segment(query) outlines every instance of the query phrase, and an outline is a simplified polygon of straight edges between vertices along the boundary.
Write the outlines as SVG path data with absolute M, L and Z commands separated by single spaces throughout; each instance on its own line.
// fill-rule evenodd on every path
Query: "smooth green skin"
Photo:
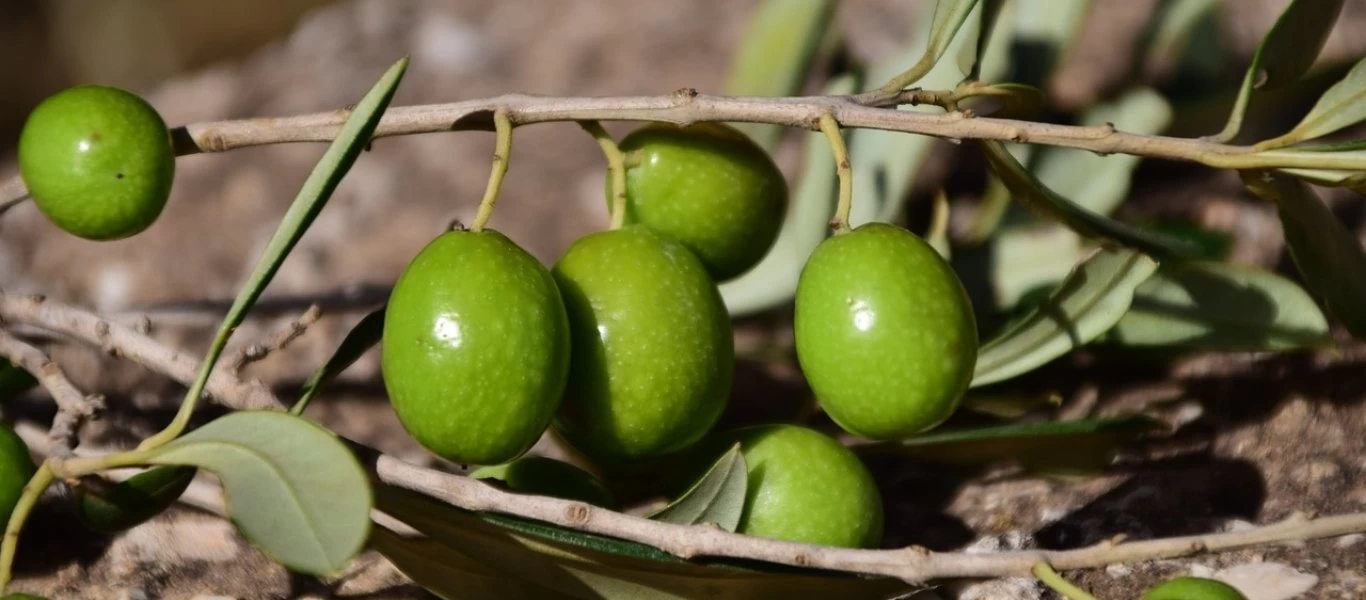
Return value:
M 572 344 L 570 376 L 565 399 L 554 425 L 561 439 L 602 465 L 663 457 L 694 444 L 714 427 L 728 399 L 732 377 L 734 350 L 729 317 L 717 288 L 698 259 L 683 246 L 639 224 L 583 236 L 570 247 L 552 271 L 569 310 Z
M 502 464 L 526 453 L 546 430 L 562 397 L 569 361 L 569 329 L 564 305 L 548 270 L 536 259 L 499 232 L 486 229 L 481 232 L 450 230 L 429 243 L 411 262 L 396 283 L 387 306 L 382 339 L 381 368 L 390 400 L 402 425 L 415 440 L 438 456 L 463 464 Z
M 18 154 L 21 176 L 40 211 L 63 230 L 86 239 L 105 241 L 126 238 L 144 230 L 159 218 L 169 196 L 175 169 L 175 153 L 168 128 L 156 110 L 142 98 L 123 90 L 105 86 L 85 85 L 69 88 L 46 98 L 30 113 L 19 139 Z
M 905 437 L 936 427 L 953 413 L 970 383 L 976 360 L 978 342 L 975 319 L 965 290 L 950 266 L 923 240 L 903 228 L 883 223 L 870 223 L 824 240 L 809 258 L 800 277 L 795 302 L 795 338 L 797 354 L 803 373 L 824 411 L 846 431 L 866 439 L 885 440 Z
M 25 443 L 9 425 L 0 423 L 0 517 L 7 521 L 23 491 L 24 486 L 35 473 L 37 468 Z
M 113 533 L 126 530 L 143 523 L 164 511 L 179 498 L 193 481 L 198 471 L 194 466 L 167 466 L 153 468 L 133 476 L 98 494 L 81 488 L 76 510 L 79 520 L 90 530 L 103 533 Z
M 831 437 L 806 427 L 786 423 L 745 427 L 714 436 L 708 442 L 708 465 L 735 442 L 740 442 L 749 478 L 745 506 L 737 532 L 760 537 L 841 547 L 872 548 L 881 544 L 885 516 L 881 497 L 872 475 L 854 453 Z
M 1235 588 L 1218 580 L 1188 576 L 1174 578 L 1150 588 L 1143 596 L 1143 600 L 1247 600 L 1246 596 Z
M 635 130 L 620 142 L 621 150 L 639 162 L 626 170 L 627 204 L 626 223 L 640 223 L 677 240 L 696 253 L 716 281 L 730 280 L 755 266 L 773 246 L 784 218 L 788 197 L 787 181 L 770 156 L 747 136 L 732 127 L 717 123 L 700 123 L 685 127 L 668 124 L 650 124 Z
M 569 463 L 542 456 L 525 456 L 507 464 L 480 468 L 470 473 L 470 477 L 478 479 L 493 479 L 501 481 L 516 492 L 575 500 L 614 510 L 618 507 L 616 500 L 603 483 L 587 471 Z

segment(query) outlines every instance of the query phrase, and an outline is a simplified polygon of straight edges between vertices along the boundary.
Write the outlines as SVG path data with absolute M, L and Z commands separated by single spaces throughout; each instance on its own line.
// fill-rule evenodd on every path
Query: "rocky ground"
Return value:
M 1075 547 L 1123 533 L 1134 539 L 1234 529 L 1281 519 L 1297 511 L 1328 514 L 1366 510 L 1366 378 L 1366 347 L 1343 337 L 1341 352 L 1295 356 L 1194 356 L 1167 366 L 1141 367 L 1082 354 L 1029 376 L 1023 384 L 1057 388 L 1071 417 L 1147 409 L 1186 425 L 1178 438 L 1138 449 L 1109 474 L 1083 479 L 1052 479 L 1001 471 L 973 475 L 922 466 L 876 465 L 889 507 L 888 544 L 922 544 L 937 550 Z M 441 102 L 519 92 L 559 95 L 655 94 L 686 86 L 718 92 L 752 2 L 707 2 L 346 0 L 306 13 L 287 35 L 245 53 L 196 67 L 142 90 L 172 123 L 325 111 L 350 103 L 400 54 L 414 59 L 394 104 Z M 142 236 L 111 243 L 82 242 L 55 230 L 32 206 L 19 206 L 0 220 L 0 286 L 10 293 L 37 292 L 117 315 L 151 314 L 157 339 L 197 352 L 203 349 L 222 303 L 230 301 L 323 146 L 287 145 L 181 158 L 173 197 L 161 220 Z M 249 374 L 288 390 L 305 378 L 426 241 L 451 219 L 469 219 L 484 187 L 492 135 L 462 133 L 385 139 L 361 159 L 268 290 L 261 317 L 240 330 L 236 340 L 254 340 L 300 313 L 309 298 L 335 299 L 325 317 L 291 348 L 252 366 Z M 425 598 L 380 557 L 369 554 L 339 583 L 292 576 L 257 553 L 224 521 L 186 508 L 117 537 L 95 537 L 72 524 L 55 494 L 40 509 L 25 538 L 18 588 L 58 598 Z M 599 150 L 573 124 L 548 124 L 518 130 L 512 163 L 494 224 L 548 264 L 578 236 L 605 225 Z M 1353 536 L 1192 558 L 1114 566 L 1066 575 L 1104 599 L 1132 598 L 1161 578 L 1180 573 L 1212 574 L 1247 585 L 1256 600 L 1366 597 L 1366 540 Z M 1132 212 L 1178 212 L 1239 235 L 1234 257 L 1243 262 L 1287 266 L 1273 212 L 1243 194 L 1234 177 L 1159 171 L 1128 202 Z M 155 431 L 181 390 L 160 377 L 73 344 L 58 343 L 52 351 L 80 387 L 108 395 L 111 412 L 86 432 L 87 444 L 122 444 Z M 350 370 L 311 414 L 349 437 L 417 462 L 433 462 L 405 436 L 385 403 L 373 353 Z M 1061 104 L 1080 104 L 1116 83 L 1115 65 L 1126 63 L 1121 43 L 1154 1 L 1100 0 L 1083 39 L 1091 50 L 1072 57 L 1050 90 Z M 897 49 L 915 14 L 915 2 L 846 1 L 839 16 L 855 55 L 875 60 Z M 741 364 L 736 401 L 797 402 L 804 393 L 792 367 Z M 1283 2 L 1246 0 L 1228 24 L 1242 63 Z M 924 598 L 1046 598 L 1032 578 L 945 586 Z M 1358 55 L 1366 3 L 1353 1 L 1327 51 Z M 31 432 L 52 415 L 45 399 L 36 393 L 4 411 Z M 742 325 L 742 335 L 782 334 L 782 314 Z M 1362 220 L 1360 198 L 1334 198 L 1346 219 Z M 795 172 L 797 153 L 786 147 L 778 156 L 788 173 Z M 13 172 L 12 158 L 0 150 L 0 174 Z

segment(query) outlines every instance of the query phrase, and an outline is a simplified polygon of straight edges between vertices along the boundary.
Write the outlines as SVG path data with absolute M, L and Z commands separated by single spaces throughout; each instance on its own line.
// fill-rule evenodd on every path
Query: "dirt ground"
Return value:
M 1081 353 L 1021 379 L 1019 386 L 1059 391 L 1066 417 L 1146 411 L 1183 426 L 1178 436 L 1133 449 L 1115 469 L 1101 476 L 1075 480 L 1028 476 L 1005 470 L 974 474 L 903 463 L 875 465 L 888 507 L 887 545 L 921 544 L 936 550 L 1078 547 L 1120 534 L 1136 539 L 1235 529 L 1279 520 L 1297 512 L 1332 514 L 1366 510 L 1366 346 L 1341 335 L 1339 352 L 1285 356 L 1249 354 L 1191 356 L 1168 364 L 1134 364 L 1107 354 Z M 290 4 L 300 16 L 269 41 L 218 59 L 179 66 L 177 74 L 139 88 L 172 124 L 331 110 L 354 101 L 397 56 L 414 58 L 395 105 L 442 102 L 520 92 L 554 95 L 660 94 L 685 86 L 718 93 L 753 0 L 704 2 L 351 0 Z M 143 234 L 123 242 L 87 243 L 57 231 L 31 205 L 20 206 L 0 219 L 0 286 L 10 293 L 40 293 L 119 316 L 151 315 L 156 338 L 199 353 L 323 146 L 286 145 L 180 158 L 173 197 L 159 222 Z M 292 347 L 251 367 L 251 373 L 289 395 L 365 311 L 379 302 L 408 259 L 449 221 L 471 217 L 487 178 L 491 134 L 461 133 L 380 140 L 358 163 L 267 291 L 257 318 L 238 331 L 236 341 L 253 341 L 294 317 L 312 300 L 325 299 L 325 317 Z M 257 553 L 224 520 L 181 509 L 117 537 L 94 536 L 73 524 L 58 491 L 49 495 L 29 527 L 21 551 L 18 588 L 56 598 L 427 598 L 378 556 L 367 554 L 343 582 L 324 582 L 289 574 Z M 577 237 L 603 226 L 601 154 L 573 123 L 518 129 L 511 168 L 493 224 L 548 264 Z M 1366 538 L 1358 535 L 1183 559 L 1121 565 L 1064 574 L 1105 600 L 1135 598 L 1148 586 L 1175 573 L 1216 574 L 1256 587 L 1255 600 L 1366 597 Z M 1156 165 L 1137 186 L 1124 214 L 1182 214 L 1236 235 L 1235 260 L 1287 269 L 1275 215 L 1226 175 Z M 183 391 L 162 378 L 74 344 L 58 343 L 52 349 L 79 387 L 108 395 L 110 412 L 85 432 L 86 444 L 127 444 L 160 428 Z M 437 464 L 405 436 L 384 399 L 374 352 L 348 371 L 309 413 L 345 435 L 414 462 Z M 1156 1 L 1099 0 L 1085 36 L 1087 48 L 1068 63 L 1050 91 L 1063 103 L 1080 103 L 1115 84 L 1124 38 Z M 856 56 L 874 60 L 898 49 L 919 3 L 860 0 L 844 3 L 838 16 Z M 794 368 L 747 362 L 740 365 L 734 400 L 787 411 L 806 397 Z M 1240 0 L 1228 26 L 1241 65 L 1284 1 Z M 921 598 L 1052 598 L 1031 579 L 945 585 Z M 1366 2 L 1351 0 L 1327 52 L 1360 55 Z M 5 418 L 44 429 L 53 409 L 40 393 L 5 408 Z M 784 337 L 781 313 L 739 325 L 741 339 Z M 1355 226 L 1365 214 L 1359 197 L 1330 197 Z M 59 86 L 51 73 L 25 72 L 35 90 Z M 795 173 L 797 153 L 787 146 L 777 156 L 788 174 Z M 0 149 L 0 174 L 13 173 L 13 157 Z M 9 150 L 14 122 L 0 123 Z M 547 440 L 536 451 L 559 454 Z

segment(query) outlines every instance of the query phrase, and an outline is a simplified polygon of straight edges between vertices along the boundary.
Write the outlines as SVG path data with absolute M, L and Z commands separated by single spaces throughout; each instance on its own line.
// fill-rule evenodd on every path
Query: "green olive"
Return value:
M 500 481 L 516 492 L 575 500 L 615 510 L 617 504 L 612 494 L 601 481 L 584 469 L 569 463 L 542 456 L 524 456 L 512 462 L 502 465 L 482 467 L 470 473 L 470 477 L 478 479 L 491 479 Z
M 154 108 L 139 96 L 117 88 L 93 85 L 71 87 L 46 98 L 30 114 L 19 137 L 18 158 L 21 176 L 39 210 L 63 230 L 89 240 L 111 240 L 125 238 L 141 232 L 158 219 L 169 196 L 175 169 L 175 153 L 167 125 Z
M 546 267 L 498 231 L 449 231 L 429 243 L 404 270 L 391 293 L 384 320 L 381 362 L 384 381 L 397 416 L 410 435 L 425 448 L 446 459 L 467 464 L 498 464 L 510 461 L 530 449 L 547 428 L 562 397 L 569 360 L 569 330 L 563 302 Z
M 871 548 L 880 545 L 885 517 L 880 493 L 870 472 L 853 452 L 831 437 L 807 427 L 785 424 L 771 424 L 745 427 L 712 436 L 705 445 L 709 451 L 697 453 L 709 464 L 723 451 L 738 441 L 747 466 L 748 486 L 744 510 L 736 532 L 762 537 L 798 542 L 845 547 Z
M 719 123 L 700 123 L 684 127 L 668 124 L 650 124 L 633 131 L 619 145 L 630 161 L 626 173 L 627 203 L 626 223 L 641 223 L 676 240 L 696 253 L 716 281 L 730 280 L 755 266 L 773 246 L 786 211 L 788 188 L 784 176 L 768 154 L 738 129 Z
M 565 441 L 601 464 L 658 458 L 686 448 L 702 438 L 717 422 L 728 398 L 732 376 L 734 348 L 729 318 L 718 290 L 699 260 L 680 244 L 638 224 L 596 233 L 577 240 L 552 270 L 568 309 L 573 347 L 567 395 L 556 420 L 556 430 Z
M 13 511 L 25 486 L 37 469 L 27 446 L 14 430 L 6 424 L 0 423 L 0 516 L 7 520 Z
M 870 223 L 824 240 L 808 259 L 799 279 L 795 303 L 795 343 L 799 364 L 820 405 L 835 422 L 851 433 L 869 439 L 894 439 L 922 432 L 943 422 L 953 413 L 970 383 L 976 361 L 977 339 L 976 323 L 967 294 L 953 270 L 929 244 L 903 228 L 883 223 Z
M 1236 588 L 1221 581 L 1213 579 L 1188 576 L 1183 576 L 1170 579 L 1149 589 L 1141 600 L 1247 600 L 1246 596 Z

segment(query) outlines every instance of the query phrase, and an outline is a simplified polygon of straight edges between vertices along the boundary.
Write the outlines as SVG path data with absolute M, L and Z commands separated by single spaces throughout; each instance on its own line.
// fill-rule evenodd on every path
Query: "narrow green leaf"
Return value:
M 738 444 L 734 444 L 728 451 L 721 455 L 702 477 L 687 491 L 664 507 L 648 515 L 650 519 L 682 525 L 690 525 L 711 522 L 728 531 L 735 531 L 743 514 L 748 486 L 747 466 Z
M 1180 56 L 1188 54 L 1187 50 L 1198 27 L 1215 13 L 1219 6 L 1219 0 L 1168 0 L 1159 7 L 1159 11 L 1152 24 L 1144 61 L 1148 65 L 1175 62 Z
M 837 0 L 766 0 L 754 13 L 747 25 L 741 43 L 734 56 L 725 90 L 728 95 L 745 96 L 791 96 L 800 91 L 817 51 L 832 27 Z M 783 131 L 780 126 L 739 122 L 736 127 L 746 132 L 762 147 L 770 151 L 776 146 Z
M 1309 289 L 1324 302 L 1330 315 L 1356 337 L 1366 339 L 1366 255 L 1359 241 L 1327 207 L 1306 184 L 1291 178 L 1246 172 L 1242 174 L 1244 182 L 1255 194 L 1277 204 L 1285 238 L 1291 256 Z
M 352 365 L 371 348 L 380 342 L 382 337 L 385 309 L 383 307 L 367 314 L 349 331 L 331 357 L 304 383 L 300 397 L 291 408 L 291 414 L 300 415 L 326 384 L 330 382 L 343 371 Z
M 1060 196 L 1071 199 L 1080 207 L 1100 215 L 1109 215 L 1122 203 L 1129 191 L 1133 172 L 1142 160 L 1140 156 L 1127 154 L 1102 156 L 1092 152 L 1050 147 L 1040 151 L 1032 169 L 1035 176 Z M 1147 87 L 1134 87 L 1119 96 L 1090 108 L 1080 119 L 1082 125 L 1100 126 L 1109 123 L 1119 130 L 1131 133 L 1149 135 L 1160 133 L 1172 120 L 1172 107 L 1161 94 Z
M 1178 346 L 1225 350 L 1286 350 L 1319 347 L 1332 343 L 1328 323 L 1312 297 L 1294 282 L 1265 270 L 1221 263 L 1200 262 L 1166 265 L 1137 288 L 1130 309 L 1108 333 L 1105 340 L 1128 346 Z
M 572 464 L 543 456 L 524 456 L 509 463 L 480 467 L 469 474 L 470 478 L 499 481 L 513 491 L 526 494 L 549 496 L 575 500 L 615 510 L 617 503 L 611 492 L 592 474 Z
M 373 525 L 369 543 L 407 576 L 428 591 L 444 600 L 528 600 L 573 598 L 518 578 L 510 577 L 430 538 L 403 536 L 379 525 Z
M 1289 175 L 1313 184 L 1330 187 L 1345 187 L 1366 195 L 1366 172 L 1356 171 L 1331 170 L 1319 169 L 1278 169 L 1277 172 Z
M 784 222 L 772 249 L 754 268 L 735 279 L 719 284 L 719 290 L 731 315 L 737 317 L 761 312 L 790 301 L 794 295 L 801 270 L 810 254 L 827 236 L 836 198 L 837 178 L 832 151 L 823 133 L 807 133 L 800 181 L 797 185 Z M 858 87 L 859 79 L 851 75 L 833 79 L 826 88 L 826 93 L 836 95 L 852 93 Z
M 1245 75 L 1225 128 L 1212 139 L 1226 143 L 1237 137 L 1253 89 L 1274 89 L 1294 82 L 1306 73 L 1316 60 L 1341 12 L 1343 0 L 1293 0 L 1286 8 L 1261 42 Z
M 981 346 L 972 383 L 976 387 L 998 382 L 1032 370 L 1093 340 L 1114 325 L 1128 309 L 1135 289 L 1157 269 L 1157 263 L 1141 253 L 1127 249 L 1103 249 L 1076 267 L 1049 298 L 1024 318 Z
M 195 467 L 172 466 L 153 468 L 137 474 L 104 490 L 92 489 L 84 485 L 78 490 L 77 517 L 88 528 L 96 532 L 111 533 L 126 530 L 141 524 L 163 512 L 178 500 L 194 479 L 198 471 Z
M 1052 421 L 1020 423 L 937 431 L 894 442 L 880 442 L 852 447 L 857 451 L 866 454 L 892 454 L 932 462 L 964 466 L 977 466 L 998 463 L 1017 463 L 1036 470 L 1062 471 L 1099 469 L 1108 465 L 1117 449 L 1141 435 L 1156 431 L 1163 427 L 1161 422 L 1144 416 L 1132 415 L 1123 417 L 1070 421 Z
M 994 393 L 968 392 L 960 403 L 963 409 L 976 413 L 997 418 L 1015 420 L 1039 409 L 1060 406 L 1063 397 L 1056 393 Z
M 1158 258 L 1196 256 L 1201 250 L 1187 241 L 1133 227 L 1089 211 L 1054 192 L 1029 173 L 998 141 L 980 141 L 992 170 L 1011 191 L 1014 199 L 1032 211 L 1058 221 L 1084 237 L 1108 239 L 1139 250 Z
M 372 495 L 366 473 L 349 448 L 330 431 L 306 419 L 274 411 L 236 411 L 219 418 L 151 452 L 148 462 L 155 464 L 196 466 L 215 473 L 224 487 L 229 513 L 237 527 L 268 556 L 295 571 L 318 575 L 332 575 L 342 569 L 361 549 L 369 530 Z
M 1325 92 L 1306 116 L 1291 132 L 1280 138 L 1284 145 L 1292 144 L 1324 136 L 1366 120 L 1366 57 L 1355 64 L 1347 76 Z
M 919 59 L 910 68 L 890 79 L 889 83 L 883 87 L 883 91 L 892 91 L 903 89 L 916 83 L 935 68 L 969 17 L 978 4 L 978 0 L 937 0 L 931 20 L 927 44 Z M 977 34 L 969 32 L 962 38 L 970 42 L 964 46 L 975 49 L 978 45 Z M 982 21 L 978 19 L 975 23 L 980 26 Z M 962 50 L 957 52 L 961 56 Z
M 982 4 L 982 10 L 977 13 L 978 25 L 967 33 L 971 38 L 958 51 L 957 65 L 967 81 L 975 81 L 979 79 L 983 60 L 987 55 L 989 42 L 991 34 L 997 24 L 1005 0 L 984 0 Z
M 508 576 L 576 598 L 643 599 L 780 599 L 803 597 L 870 599 L 888 598 L 912 589 L 906 583 L 887 578 L 869 578 L 793 569 L 777 572 L 692 563 L 676 559 L 663 561 L 620 554 L 561 541 L 566 538 L 588 535 L 547 525 L 560 533 L 556 538 L 531 535 L 500 527 L 466 511 L 414 493 L 382 484 L 376 486 L 378 508 L 447 547 Z

